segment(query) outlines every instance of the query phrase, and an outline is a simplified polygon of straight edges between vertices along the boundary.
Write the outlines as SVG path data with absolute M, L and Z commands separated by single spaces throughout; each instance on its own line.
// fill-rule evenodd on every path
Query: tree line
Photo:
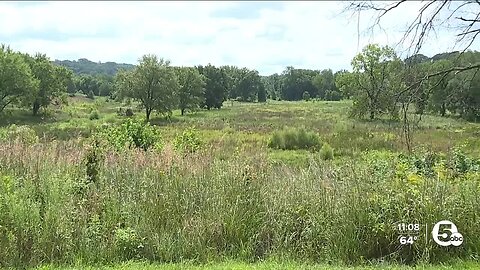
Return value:
M 472 121 L 480 121 L 480 75 L 477 68 L 468 68 L 480 63 L 480 53 L 475 51 L 455 52 L 438 55 L 432 59 L 420 54 L 401 60 L 396 54 L 393 49 L 387 46 L 383 47 L 375 44 L 369 44 L 352 61 L 353 72 L 346 72 L 337 77 L 336 84 L 343 96 L 353 98 L 353 104 L 351 112 L 353 116 L 362 117 L 368 116 L 371 120 L 382 114 L 387 114 L 394 118 L 398 118 L 400 109 L 404 108 L 405 112 L 414 109 L 414 113 L 422 115 L 427 112 L 444 116 L 448 113 Z
M 313 99 L 330 100 L 353 99 L 351 111 L 352 116 L 374 118 L 386 114 L 397 119 L 400 106 L 407 101 L 413 105 L 417 113 L 431 112 L 441 115 L 456 114 L 468 120 L 477 120 L 480 116 L 480 79 L 475 70 L 459 73 L 448 73 L 441 76 L 430 76 L 437 71 L 478 62 L 480 56 L 479 52 L 451 53 L 440 54 L 431 58 L 418 54 L 402 61 L 391 48 L 370 43 L 352 61 L 352 72 L 342 70 L 334 73 L 331 69 L 317 70 L 299 69 L 289 66 L 280 74 L 275 73 L 269 76 L 261 76 L 258 71 L 234 66 L 218 66 L 211 65 L 188 67 L 172 66 L 169 61 L 154 55 L 144 55 L 135 66 L 110 62 L 102 64 L 107 70 L 95 66 L 96 63 L 83 59 L 77 61 L 51 61 L 43 54 L 30 55 L 14 51 L 2 44 L 0 52 L 1 70 L 0 77 L 0 113 L 6 106 L 13 105 L 30 108 L 34 115 L 53 102 L 62 102 L 67 94 L 73 95 L 80 92 L 91 98 L 98 96 L 105 96 L 119 100 L 132 99 L 138 101 L 145 111 L 145 115 L 148 121 L 153 111 L 169 117 L 174 109 L 180 109 L 182 115 L 202 108 L 209 109 L 221 108 L 225 100 L 235 100 L 245 102 L 264 102 L 268 99 L 293 101 Z M 415 91 L 404 91 L 415 86 Z M 75 69 L 70 66 L 74 63 Z

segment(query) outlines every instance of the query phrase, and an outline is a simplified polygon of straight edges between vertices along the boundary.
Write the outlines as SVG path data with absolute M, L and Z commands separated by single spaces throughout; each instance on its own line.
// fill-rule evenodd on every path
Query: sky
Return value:
M 297 68 L 320 69 L 330 68 L 335 71 L 342 69 L 351 70 L 350 61 L 366 44 L 375 43 L 394 47 L 400 56 L 407 54 L 404 46 L 398 44 L 408 23 L 415 17 L 422 3 L 418 1 L 410 1 L 383 18 L 380 25 L 373 32 L 368 29 L 373 23 L 372 13 L 362 12 L 360 17 L 349 12 L 342 12 L 347 3 L 341 1 L 275 2 L 246 1 L 240 2 L 229 1 L 207 2 L 192 1 L 182 2 L 153 1 L 139 2 L 135 1 L 109 2 L 86 1 L 80 2 L 67 1 L 45 2 L 2 2 L 0 4 L 0 42 L 8 45 L 14 50 L 33 54 L 39 52 L 47 54 L 51 59 L 70 60 L 85 58 L 97 62 L 114 62 L 135 64 L 143 54 L 154 54 L 170 60 L 174 66 L 213 65 L 234 65 L 258 70 L 261 75 L 280 73 L 289 65 Z M 456 49 L 453 45 L 455 40 L 453 32 L 444 28 L 431 37 L 421 52 L 428 56 Z M 473 44 L 471 48 L 480 50 L 479 44 Z

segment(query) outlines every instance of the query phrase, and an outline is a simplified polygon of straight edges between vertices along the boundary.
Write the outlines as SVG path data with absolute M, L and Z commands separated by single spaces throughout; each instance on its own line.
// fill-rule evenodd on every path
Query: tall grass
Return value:
M 289 150 L 304 149 L 311 150 L 315 150 L 320 147 L 320 139 L 317 133 L 311 131 L 307 131 L 303 128 L 296 129 L 294 128 L 285 128 L 282 130 L 274 132 L 268 143 L 268 146 L 275 149 Z
M 308 261 L 357 263 L 379 259 L 404 262 L 436 262 L 456 257 L 473 259 L 480 253 L 480 228 L 478 224 L 480 180 L 478 163 L 458 153 L 434 159 L 401 157 L 387 152 L 368 152 L 358 160 L 339 165 L 313 158 L 307 168 L 296 168 L 268 163 L 265 148 L 234 152 L 227 158 L 217 159 L 214 148 L 187 155 L 178 154 L 167 144 L 161 152 L 134 150 L 119 153 L 98 149 L 98 158 L 85 158 L 92 154 L 91 148 L 72 141 L 30 145 L 19 143 L 0 143 L 0 254 L 0 267 L 10 266 L 17 267 L 53 263 L 107 263 L 135 259 L 144 259 L 157 262 L 178 262 L 185 261 L 204 262 L 228 258 L 249 262 L 279 256 Z M 460 248 L 441 248 L 422 234 L 413 246 L 399 246 L 395 223 L 399 222 L 427 224 L 431 225 L 442 219 L 451 219 L 466 239 Z M 94 181 L 86 167 L 97 169 Z

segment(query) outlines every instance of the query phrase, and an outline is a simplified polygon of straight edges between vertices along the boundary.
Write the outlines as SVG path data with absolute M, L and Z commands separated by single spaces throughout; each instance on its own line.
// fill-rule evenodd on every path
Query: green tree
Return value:
M 96 79 L 98 83 L 98 96 L 105 96 L 105 97 L 109 96 L 113 96 L 114 88 L 114 77 L 104 74 L 100 74 L 96 76 Z
M 76 78 L 77 76 L 73 74 L 73 72 L 72 71 L 72 75 L 67 81 L 67 91 L 69 95 L 74 96 L 77 91 L 77 87 L 76 82 L 77 84 L 77 80 Z
M 457 74 L 447 82 L 446 92 L 449 92 L 446 106 L 449 111 L 456 113 L 463 118 L 470 121 L 476 121 L 480 120 L 480 75 L 474 69 L 469 71 Z
M 97 96 L 99 95 L 99 90 L 100 84 L 96 77 L 92 75 L 87 75 L 83 74 L 79 76 L 77 84 L 78 90 L 80 90 L 83 94 L 87 95 L 91 95 L 91 93 L 92 93 Z
M 154 55 L 144 55 L 139 61 L 139 63 L 133 70 L 120 72 L 117 74 L 116 81 L 121 98 L 126 97 L 139 101 L 145 110 L 146 120 L 149 121 L 152 112 L 155 111 L 170 118 L 173 109 L 177 107 L 178 99 L 177 93 L 178 93 L 180 86 L 174 70 L 170 65 L 170 61 L 159 58 Z
M 249 70 L 246 68 L 242 68 L 244 69 L 239 70 L 239 76 L 235 85 L 236 89 L 237 95 L 240 96 L 243 101 L 251 102 L 258 98 L 258 93 L 262 88 L 263 84 L 257 70 Z
M 62 101 L 64 98 L 67 91 L 67 86 L 73 75 L 72 71 L 66 69 L 66 68 L 52 64 L 49 58 L 44 54 L 37 53 L 36 55 L 32 57 L 28 55 L 25 55 L 26 60 L 29 65 L 33 75 L 39 82 L 37 91 L 35 91 L 33 95 L 28 95 L 24 96 L 24 104 L 32 109 L 33 115 L 37 115 L 40 109 L 48 107 L 52 102 L 53 100 Z
M 334 75 L 331 69 L 325 69 L 320 72 L 320 74 L 318 74 L 314 77 L 312 82 L 313 84 L 317 89 L 317 97 L 323 99 L 324 99 L 327 92 L 330 91 L 337 91 L 334 78 Z
M 396 107 L 394 95 L 395 91 L 399 91 L 401 86 L 400 73 L 402 69 L 402 63 L 398 58 L 392 48 L 387 46 L 381 47 L 375 44 L 369 44 L 352 60 L 353 76 L 347 77 L 354 80 L 352 82 L 348 82 L 347 85 L 352 88 L 354 103 L 353 102 L 352 114 L 361 117 L 367 113 L 370 119 L 374 119 L 376 115 L 388 112 L 393 115 L 396 111 Z
M 201 105 L 207 109 L 216 108 L 222 108 L 223 103 L 226 99 L 228 91 L 228 80 L 227 75 L 224 69 L 216 67 L 210 64 L 206 66 L 200 66 L 196 67 L 201 74 L 205 76 L 206 80 L 205 93 L 205 102 Z
M 302 93 L 306 91 L 310 93 L 311 97 L 317 97 L 317 88 L 313 84 L 313 79 L 318 73 L 317 71 L 302 69 L 296 69 L 292 67 L 287 67 L 282 74 L 281 94 L 282 100 L 300 100 L 303 98 Z
M 269 76 L 266 76 L 262 77 L 267 97 L 273 100 L 279 100 L 281 97 L 282 80 L 280 75 L 276 73 Z
M 20 53 L 12 51 L 9 47 L 2 44 L 0 47 L 0 113 L 4 110 L 6 106 L 20 102 L 25 96 L 32 95 L 38 90 L 38 82 L 34 77 L 28 64 Z
M 438 113 L 442 116 L 445 116 L 447 109 L 448 104 L 454 94 L 455 89 L 452 84 L 448 88 L 449 80 L 453 77 L 449 74 L 445 74 L 444 76 L 438 76 L 431 78 L 425 82 L 425 86 L 422 88 L 428 88 L 424 91 L 429 91 L 429 96 L 427 100 L 428 104 L 428 108 L 432 111 Z M 431 63 L 427 63 L 428 67 L 426 67 L 430 73 L 440 72 L 441 71 L 453 67 L 453 63 L 447 59 L 443 59 Z M 418 81 L 419 79 L 415 80 Z
M 336 73 L 335 74 L 335 85 L 342 97 L 346 98 L 350 98 L 353 96 L 354 92 L 356 89 L 356 82 L 355 84 L 356 79 L 355 74 L 347 71 L 343 70 Z
M 189 110 L 192 111 L 198 109 L 205 100 L 205 77 L 199 73 L 197 69 L 190 67 L 182 67 L 176 69 L 179 81 L 180 86 L 179 93 L 179 107 L 181 111 L 181 115 L 184 115 L 185 111 Z
M 266 102 L 267 100 L 267 95 L 264 82 L 261 79 L 261 77 L 259 77 L 259 80 L 257 94 L 257 98 L 258 102 Z
M 243 101 L 250 102 L 257 100 L 261 102 L 266 101 L 265 85 L 262 79 L 257 70 L 250 70 L 247 68 L 239 68 L 235 66 L 223 66 L 222 68 L 224 69 L 228 83 L 229 92 L 228 95 L 230 99 L 239 99 Z

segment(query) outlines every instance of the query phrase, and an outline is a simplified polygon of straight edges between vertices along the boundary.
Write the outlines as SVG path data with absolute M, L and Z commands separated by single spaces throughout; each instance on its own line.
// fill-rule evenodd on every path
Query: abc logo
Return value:
M 458 229 L 454 223 L 447 220 L 443 220 L 436 223 L 433 228 L 432 233 L 433 239 L 438 245 L 446 247 L 451 245 L 456 246 L 460 246 L 463 242 L 463 236 L 458 231 Z M 446 232 L 451 232 L 449 233 Z

